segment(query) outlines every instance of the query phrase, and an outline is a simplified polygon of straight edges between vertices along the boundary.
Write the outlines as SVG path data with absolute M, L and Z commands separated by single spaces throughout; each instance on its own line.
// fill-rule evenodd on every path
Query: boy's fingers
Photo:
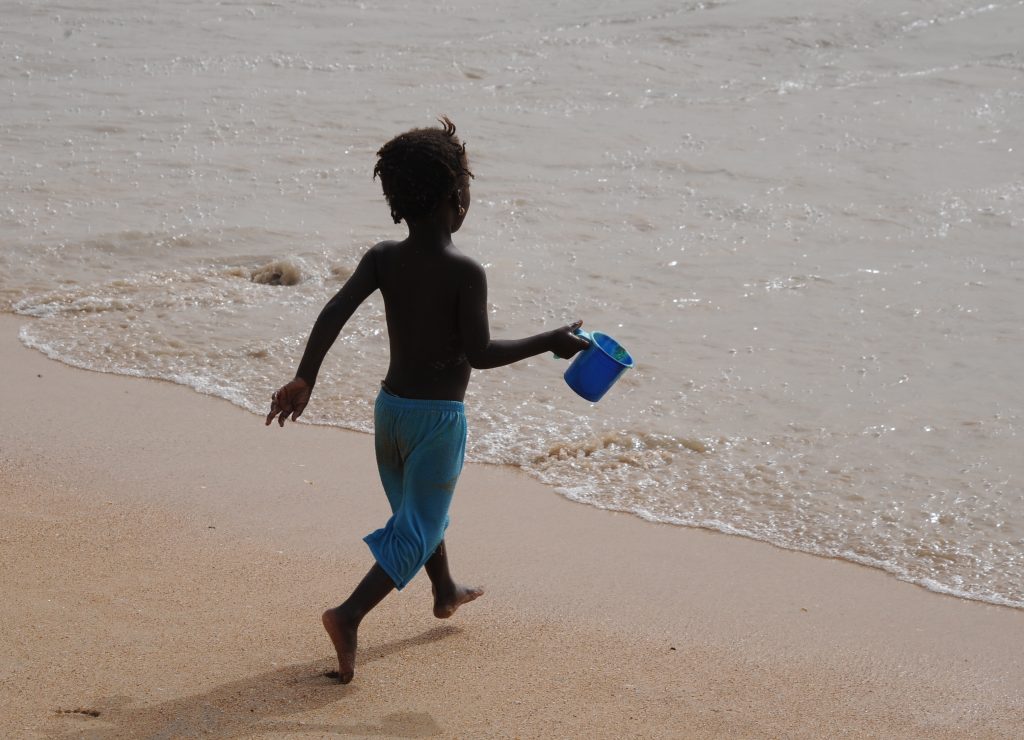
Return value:
M 265 424 L 269 426 L 276 417 L 279 424 L 282 428 L 289 417 L 294 423 L 304 410 L 309 397 L 309 393 L 296 392 L 293 396 L 288 394 L 290 389 L 286 386 L 273 393 L 270 413 L 267 415 Z
M 583 323 L 582 319 L 578 319 L 571 324 L 569 328 L 573 331 L 582 327 Z

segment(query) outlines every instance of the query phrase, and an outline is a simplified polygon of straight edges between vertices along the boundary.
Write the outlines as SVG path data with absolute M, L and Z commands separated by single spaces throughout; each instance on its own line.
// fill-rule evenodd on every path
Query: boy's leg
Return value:
M 453 615 L 460 606 L 476 599 L 484 593 L 483 589 L 478 587 L 466 587 L 455 583 L 450 575 L 445 541 L 443 539 L 436 550 L 426 562 L 424 567 L 431 581 L 434 598 L 434 615 L 438 618 L 447 618 Z
M 394 582 L 376 562 L 347 600 L 338 607 L 325 611 L 322 616 L 322 622 L 332 641 L 337 653 L 339 664 L 338 676 L 341 683 L 346 684 L 351 681 L 354 673 L 358 627 L 363 617 L 394 589 Z

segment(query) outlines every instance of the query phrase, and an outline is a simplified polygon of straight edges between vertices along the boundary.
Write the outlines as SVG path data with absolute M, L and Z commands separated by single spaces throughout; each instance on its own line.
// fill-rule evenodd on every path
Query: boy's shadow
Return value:
M 292 733 L 326 733 L 342 735 L 404 737 L 409 738 L 435 736 L 443 731 L 428 713 L 400 712 L 386 715 L 376 724 L 366 722 L 329 724 L 301 723 L 287 717 L 334 704 L 358 691 L 358 684 L 342 685 L 324 674 L 338 667 L 333 657 L 291 666 L 224 684 L 206 692 L 147 706 L 136 707 L 123 697 L 110 698 L 93 707 L 63 712 L 75 726 L 59 738 L 103 737 L 140 737 L 156 739 L 207 736 L 223 738 L 248 737 L 265 732 Z M 449 638 L 461 632 L 458 627 L 447 625 L 432 629 L 417 636 L 395 641 L 360 652 L 358 665 L 362 666 L 408 648 Z M 92 711 L 98 712 L 97 718 L 85 714 Z

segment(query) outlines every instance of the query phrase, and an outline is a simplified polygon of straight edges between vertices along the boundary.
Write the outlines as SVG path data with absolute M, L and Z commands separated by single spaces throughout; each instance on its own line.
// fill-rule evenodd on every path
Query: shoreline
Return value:
M 267 429 L 250 411 L 167 382 L 81 371 L 23 347 L 16 336 L 21 317 L 0 316 L 0 402 L 9 420 L 0 436 L 2 565 L 4 635 L 0 645 L 0 696 L 10 709 L 0 724 L 4 736 L 232 734 L 274 736 L 304 733 L 409 736 L 754 736 L 1013 737 L 1024 714 L 1024 671 L 1010 646 L 1024 642 L 1024 611 L 931 592 L 880 570 L 707 530 L 655 523 L 571 501 L 514 469 L 467 463 L 453 506 L 449 541 L 455 577 L 487 587 L 487 594 L 445 622 L 430 617 L 429 584 L 424 576 L 389 598 L 363 624 L 355 681 L 344 688 L 322 677 L 334 654 L 319 625 L 319 611 L 343 598 L 372 563 L 361 538 L 386 516 L 368 434 L 310 424 Z
M 838 560 L 880 571 L 899 581 L 919 587 L 936 594 L 1001 607 L 1024 610 L 1024 603 L 1015 602 L 1001 595 L 982 595 L 960 590 L 926 578 L 916 578 L 885 562 L 853 553 L 833 554 L 789 543 L 778 542 L 771 538 L 725 525 L 718 526 L 661 519 L 627 507 L 606 507 L 591 501 L 581 501 L 530 471 L 511 464 L 487 463 L 467 460 L 467 465 L 480 465 L 491 468 L 505 469 L 528 479 L 533 483 L 571 502 L 616 514 L 625 514 L 651 524 L 692 529 L 747 539 L 786 551 L 796 552 L 820 558 Z M 102 371 L 54 357 L 43 347 L 23 343 L 19 343 L 55 362 L 77 370 L 177 385 L 216 401 L 223 401 L 247 413 L 261 417 L 262 413 L 237 400 L 205 392 L 192 385 L 157 377 Z M 358 428 L 325 422 L 304 421 L 302 425 L 366 435 L 372 437 L 372 433 Z M 12 319 L 20 323 L 36 319 L 15 314 L 0 314 L 4 321 Z
M 957 590 L 942 583 L 925 578 L 916 578 L 885 562 L 851 553 L 833 555 L 810 548 L 800 547 L 726 525 L 694 524 L 681 521 L 667 521 L 627 508 L 603 507 L 592 502 L 583 502 L 530 472 L 510 464 L 481 463 L 467 460 L 467 465 L 478 465 L 487 468 L 503 469 L 522 476 L 573 503 L 615 514 L 625 514 L 656 526 L 682 527 L 753 540 L 783 551 L 793 552 L 829 560 L 838 560 L 883 572 L 899 581 L 917 586 L 934 594 L 1001 607 L 1024 610 L 1024 604 L 996 595 L 979 595 Z M 33 351 L 38 352 L 51 360 L 83 372 L 176 385 L 217 401 L 225 401 L 232 406 L 259 417 L 261 413 L 236 400 L 208 393 L 188 384 L 148 376 L 108 373 L 57 358 L 41 347 L 23 344 Z M 371 436 L 372 432 L 325 422 L 304 422 L 303 426 L 318 427 Z M 35 320 L 31 317 L 0 313 L 5 321 L 9 317 L 19 322 Z

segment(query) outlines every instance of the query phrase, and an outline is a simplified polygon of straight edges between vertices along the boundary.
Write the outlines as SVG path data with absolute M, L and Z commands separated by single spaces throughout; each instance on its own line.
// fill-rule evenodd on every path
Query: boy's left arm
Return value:
M 265 422 L 268 426 L 276 416 L 282 428 L 288 416 L 294 421 L 301 415 L 309 400 L 323 360 L 344 326 L 361 303 L 379 287 L 376 275 L 374 249 L 370 249 L 363 257 L 354 272 L 339 291 L 322 309 L 310 333 L 302 359 L 294 379 L 273 393 L 271 408 Z

